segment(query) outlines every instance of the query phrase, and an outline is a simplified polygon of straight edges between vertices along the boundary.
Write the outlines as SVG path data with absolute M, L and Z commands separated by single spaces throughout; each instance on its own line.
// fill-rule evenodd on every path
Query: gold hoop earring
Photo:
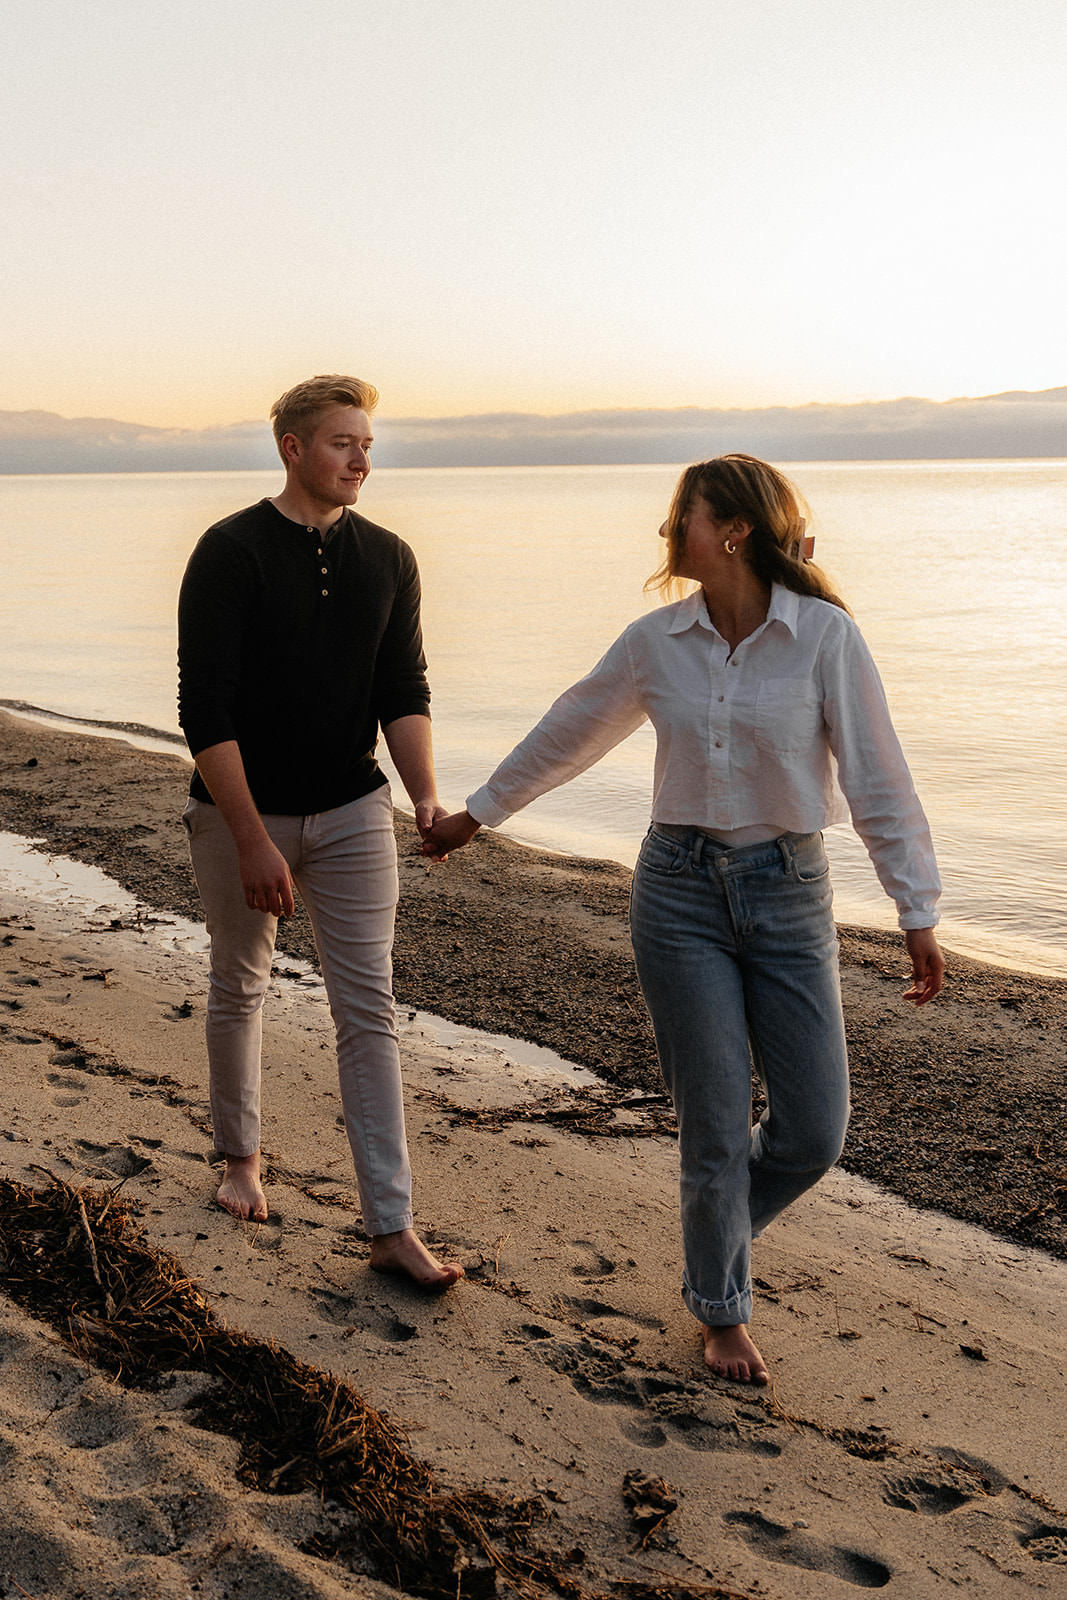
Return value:
M 723 548 L 726 554 L 731 555 L 735 553 L 737 546 L 726 539 L 723 543 Z

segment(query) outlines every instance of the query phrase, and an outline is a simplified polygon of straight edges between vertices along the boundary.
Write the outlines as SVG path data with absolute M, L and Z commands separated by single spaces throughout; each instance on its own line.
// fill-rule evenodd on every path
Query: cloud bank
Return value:
M 494 466 L 677 463 L 741 449 L 778 461 L 1067 457 L 1067 387 L 937 402 L 914 398 L 846 405 L 826 404 L 754 409 L 636 409 L 577 412 L 558 416 L 507 413 L 441 418 L 380 418 L 374 459 L 379 467 Z M 270 469 L 278 462 L 267 423 L 249 422 L 200 430 L 158 429 L 109 419 L 65 418 L 46 411 L 0 412 L 0 474 Z

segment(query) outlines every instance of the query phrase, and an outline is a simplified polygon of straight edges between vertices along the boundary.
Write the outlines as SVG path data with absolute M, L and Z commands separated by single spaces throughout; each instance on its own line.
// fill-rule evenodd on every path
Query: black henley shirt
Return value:
M 252 796 L 260 812 L 302 815 L 329 810 L 359 798 L 386 782 L 374 756 L 379 727 L 410 714 L 429 715 L 429 695 L 421 637 L 419 576 L 413 552 L 399 537 L 347 509 L 325 536 L 287 518 L 267 499 L 214 525 L 200 539 L 188 563 L 179 598 L 179 720 L 192 754 L 231 739 L 238 743 Z M 198 772 L 194 772 L 190 794 L 204 802 L 212 800 Z

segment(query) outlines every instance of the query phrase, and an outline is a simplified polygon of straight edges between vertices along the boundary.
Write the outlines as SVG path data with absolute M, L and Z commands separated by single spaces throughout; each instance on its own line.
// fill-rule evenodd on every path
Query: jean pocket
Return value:
M 639 856 L 639 864 L 643 869 L 665 876 L 674 876 L 684 871 L 689 864 L 690 852 L 686 846 L 658 832 L 653 828 L 646 836 L 642 844 Z
M 826 877 L 829 872 L 829 863 L 825 852 L 822 833 L 814 833 L 810 835 L 795 838 L 791 843 L 790 852 L 792 874 L 799 882 L 814 882 Z

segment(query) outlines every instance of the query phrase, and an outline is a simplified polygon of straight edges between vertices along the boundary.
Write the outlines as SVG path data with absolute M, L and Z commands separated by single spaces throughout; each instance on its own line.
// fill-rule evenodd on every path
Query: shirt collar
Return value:
M 324 534 L 312 525 L 298 522 L 281 512 L 270 497 L 266 497 L 262 503 L 288 529 L 298 535 L 311 536 L 319 543 L 327 543 L 339 532 L 348 526 L 353 515 L 352 507 L 344 507 L 341 514 L 330 526 Z
M 698 624 L 706 630 L 713 631 L 702 589 L 698 589 L 677 604 L 674 617 L 668 629 L 670 635 L 679 634 Z M 798 629 L 799 595 L 780 584 L 774 582 L 766 622 L 779 621 L 796 637 Z

